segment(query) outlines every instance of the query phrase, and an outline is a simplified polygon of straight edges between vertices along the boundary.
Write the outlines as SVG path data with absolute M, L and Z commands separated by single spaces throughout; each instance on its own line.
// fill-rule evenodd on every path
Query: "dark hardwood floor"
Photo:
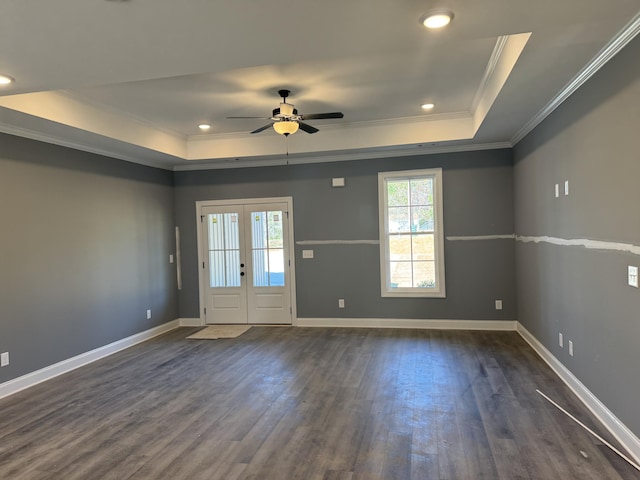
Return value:
M 316 329 L 256 326 L 235 340 L 185 340 L 195 329 L 179 329 L 0 401 L 0 478 L 4 480 L 182 479 L 339 480 L 412 479 L 598 479 L 640 479 L 639 473 L 535 392 L 540 389 L 610 442 L 617 444 L 517 333 L 422 330 Z

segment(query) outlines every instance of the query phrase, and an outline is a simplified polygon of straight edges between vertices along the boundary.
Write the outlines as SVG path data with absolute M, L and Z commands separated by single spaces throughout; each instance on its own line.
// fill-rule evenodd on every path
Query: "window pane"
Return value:
M 412 216 L 412 225 L 411 230 L 414 232 L 434 232 L 434 214 L 433 207 L 413 207 L 411 212 Z
M 435 260 L 435 255 L 434 234 L 427 234 L 423 235 L 412 235 L 412 259 L 415 261 L 424 261 L 428 260 L 431 261 Z
M 387 202 L 388 206 L 409 206 L 409 180 L 402 180 L 400 181 L 387 181 Z
M 425 178 L 423 179 L 415 179 L 411 180 L 411 205 L 433 205 L 433 178 Z
M 268 225 L 268 248 L 272 249 L 277 248 L 283 248 L 283 224 L 282 222 L 283 212 L 279 211 L 267 211 Z
M 411 262 L 390 262 L 390 288 L 408 288 L 412 287 L 412 266 Z
M 388 219 L 389 229 L 389 233 L 410 232 L 410 207 L 390 207 L 389 210 Z
M 411 235 L 389 235 L 389 259 L 392 261 L 399 261 L 403 260 L 406 261 L 411 260 Z
M 413 262 L 413 286 L 417 288 L 436 288 L 435 263 L 430 261 L 428 262 Z

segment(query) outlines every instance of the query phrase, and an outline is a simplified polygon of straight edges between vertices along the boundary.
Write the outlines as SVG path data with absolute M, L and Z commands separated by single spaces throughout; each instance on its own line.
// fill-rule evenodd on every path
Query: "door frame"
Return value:
M 291 321 L 292 326 L 297 326 L 297 306 L 295 272 L 295 252 L 293 214 L 293 197 L 288 196 L 286 197 L 248 198 L 216 200 L 196 201 L 196 221 L 197 231 L 198 269 L 199 291 L 199 315 L 200 325 L 205 326 L 205 318 L 206 294 L 205 292 L 207 279 L 203 265 L 206 260 L 205 247 L 203 240 L 203 227 L 204 223 L 201 221 L 202 207 L 216 207 L 234 205 L 265 204 L 276 203 L 286 203 L 288 212 L 287 220 L 289 233 L 288 237 L 290 262 L 290 281 Z

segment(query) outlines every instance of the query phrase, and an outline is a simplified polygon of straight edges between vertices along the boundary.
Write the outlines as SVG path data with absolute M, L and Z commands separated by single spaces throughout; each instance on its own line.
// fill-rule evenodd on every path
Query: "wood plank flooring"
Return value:
M 181 328 L 0 401 L 0 478 L 9 480 L 80 479 L 264 480 L 489 479 L 640 479 L 640 474 L 536 393 L 539 388 L 613 444 L 611 437 L 516 332 L 474 332 L 421 330 L 254 327 L 238 339 L 210 340 L 185 340 L 195 329 Z

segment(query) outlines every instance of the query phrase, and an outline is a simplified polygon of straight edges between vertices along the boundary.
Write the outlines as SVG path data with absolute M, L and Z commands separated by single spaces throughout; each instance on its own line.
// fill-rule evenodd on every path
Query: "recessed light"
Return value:
M 211 125 L 202 123 L 204 124 L 198 124 L 198 128 L 203 131 L 207 131 L 210 130 L 211 126 Z
M 435 106 L 435 104 L 431 103 L 426 103 L 421 105 L 421 108 L 425 110 L 430 110 L 434 108 Z
M 441 28 L 447 25 L 451 22 L 454 17 L 454 15 L 452 11 L 445 9 L 436 9 L 426 13 L 420 17 L 420 23 L 428 28 L 434 29 Z
M 3 86 L 8 85 L 14 82 L 14 79 L 11 77 L 7 75 L 0 74 L 0 86 Z

